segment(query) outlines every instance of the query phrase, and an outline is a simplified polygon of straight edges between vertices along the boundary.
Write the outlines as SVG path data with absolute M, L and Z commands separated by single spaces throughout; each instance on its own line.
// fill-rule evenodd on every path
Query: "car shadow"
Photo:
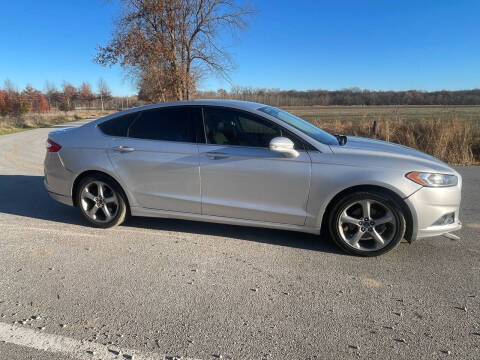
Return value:
M 206 235 L 221 236 L 243 240 L 278 245 L 338 254 L 343 254 L 326 238 L 311 234 L 289 231 L 250 227 L 173 219 L 168 219 L 132 217 L 122 226 L 156 230 L 173 231 Z M 78 209 L 61 204 L 50 198 L 44 187 L 42 176 L 15 175 L 0 175 L 0 213 L 83 226 L 89 226 L 79 213 Z

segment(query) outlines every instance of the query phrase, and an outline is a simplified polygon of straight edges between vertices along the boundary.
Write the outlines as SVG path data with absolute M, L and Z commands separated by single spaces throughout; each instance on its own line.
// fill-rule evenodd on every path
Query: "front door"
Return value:
M 127 186 L 140 206 L 145 208 L 201 214 L 199 163 L 199 157 L 197 143 L 198 129 L 201 125 L 201 108 L 183 108 L 155 109 L 142 112 L 129 128 L 127 137 L 113 139 L 109 155 L 117 173 Z
M 267 120 L 247 113 L 225 108 L 204 107 L 204 117 L 206 144 L 199 144 L 201 185 L 202 189 L 202 214 L 266 222 L 299 225 L 304 225 L 306 217 L 306 208 L 309 190 L 311 171 L 311 161 L 309 155 L 303 148 L 303 143 L 292 134 L 287 132 L 278 125 Z M 271 139 L 278 136 L 290 137 L 299 153 L 297 158 L 287 158 L 280 154 L 269 150 L 269 143 Z

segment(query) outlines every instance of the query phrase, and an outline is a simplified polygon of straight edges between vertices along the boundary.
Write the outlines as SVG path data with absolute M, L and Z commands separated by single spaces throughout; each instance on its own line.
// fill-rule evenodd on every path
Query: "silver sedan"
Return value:
M 52 198 L 78 208 L 90 225 L 106 228 L 120 224 L 129 216 L 165 217 L 292 230 L 317 234 L 327 231 L 338 246 L 353 255 L 374 256 L 392 250 L 403 238 L 410 242 L 418 238 L 441 235 L 461 228 L 459 209 L 461 194 L 461 176 L 446 164 L 428 155 L 400 145 L 371 139 L 332 135 L 285 111 L 261 104 L 241 101 L 200 100 L 196 101 L 150 105 L 113 114 L 78 127 L 52 131 L 49 135 L 45 163 L 45 185 Z

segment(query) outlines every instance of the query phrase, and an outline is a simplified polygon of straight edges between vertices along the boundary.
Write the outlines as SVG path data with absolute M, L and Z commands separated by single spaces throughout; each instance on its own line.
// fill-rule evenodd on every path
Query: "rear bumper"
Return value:
M 50 196 L 54 199 L 64 204 L 72 206 L 73 202 L 71 193 L 73 174 L 65 168 L 60 157 L 58 152 L 53 153 L 51 152 L 47 152 L 44 164 L 44 185 Z
M 59 194 L 52 192 L 47 190 L 47 191 L 50 197 L 55 200 L 66 205 L 73 206 L 73 202 L 71 197 Z
M 434 188 L 424 187 L 419 190 L 406 199 L 406 201 L 411 210 L 414 219 L 414 228 L 412 234 L 412 240 L 428 237 L 437 236 L 450 232 L 459 230 L 462 226 L 459 216 L 459 212 L 461 199 L 461 177 L 459 177 L 459 184 L 453 187 L 439 188 Z M 449 213 L 454 213 L 453 223 L 444 225 L 434 225 L 442 216 Z

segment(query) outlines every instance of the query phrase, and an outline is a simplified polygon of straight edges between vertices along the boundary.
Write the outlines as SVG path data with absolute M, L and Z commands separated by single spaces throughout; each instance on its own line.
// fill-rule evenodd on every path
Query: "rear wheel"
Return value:
M 121 224 L 125 220 L 127 213 L 126 199 L 123 193 L 119 187 L 107 177 L 99 175 L 89 176 L 82 180 L 78 187 L 77 202 L 83 215 L 89 223 L 96 227 L 107 228 Z
M 400 242 L 404 235 L 406 226 L 405 219 L 402 211 L 392 198 L 381 192 L 369 192 L 352 193 L 340 199 L 333 209 L 329 219 L 329 226 L 331 235 L 335 243 L 344 250 L 354 255 L 367 256 L 378 256 L 391 250 Z

